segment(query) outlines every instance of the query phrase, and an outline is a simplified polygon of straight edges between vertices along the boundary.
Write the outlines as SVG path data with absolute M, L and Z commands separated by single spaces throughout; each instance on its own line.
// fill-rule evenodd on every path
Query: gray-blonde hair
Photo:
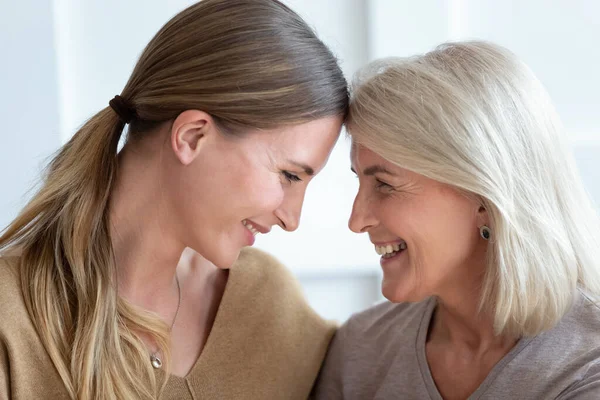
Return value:
M 592 203 L 584 189 L 558 117 L 544 88 L 527 66 L 506 49 L 490 43 L 474 41 L 444 44 L 422 56 L 381 60 L 369 65 L 357 74 L 353 85 L 347 126 L 353 141 L 370 149 L 396 165 L 457 188 L 479 199 L 488 212 L 492 231 L 481 301 L 481 308 L 493 312 L 496 332 L 521 336 L 535 335 L 554 326 L 569 309 L 578 287 L 594 297 L 600 295 L 600 225 Z

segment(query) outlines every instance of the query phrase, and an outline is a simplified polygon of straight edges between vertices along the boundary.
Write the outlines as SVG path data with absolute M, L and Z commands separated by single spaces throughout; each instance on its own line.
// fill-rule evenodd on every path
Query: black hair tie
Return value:
M 136 113 L 134 108 L 129 104 L 129 102 L 119 95 L 116 95 L 113 99 L 109 101 L 109 105 L 115 112 L 119 117 L 123 123 L 128 124 L 136 117 Z

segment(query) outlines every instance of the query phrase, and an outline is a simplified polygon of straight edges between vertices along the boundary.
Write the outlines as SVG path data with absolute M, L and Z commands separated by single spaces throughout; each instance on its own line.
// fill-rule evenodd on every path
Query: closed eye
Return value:
M 296 175 L 288 171 L 283 170 L 282 173 L 288 182 L 292 183 L 295 182 L 299 182 L 303 180 Z
M 393 188 L 391 185 L 378 179 L 376 179 L 376 189 L 381 190 L 383 189 L 388 190 L 392 190 Z

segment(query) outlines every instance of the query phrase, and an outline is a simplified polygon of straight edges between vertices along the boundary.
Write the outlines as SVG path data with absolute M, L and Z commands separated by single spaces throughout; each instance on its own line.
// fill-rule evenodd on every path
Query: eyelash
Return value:
M 375 179 L 376 183 L 375 188 L 376 190 L 380 190 L 384 189 L 390 192 L 395 190 L 395 188 L 393 186 L 378 179 Z M 355 178 L 359 178 L 357 174 L 355 174 Z
M 288 182 L 292 183 L 295 182 L 299 182 L 303 180 L 296 175 L 284 170 L 282 173 Z
M 381 190 L 381 189 L 392 190 L 393 188 L 392 186 L 378 179 L 376 179 L 376 189 Z

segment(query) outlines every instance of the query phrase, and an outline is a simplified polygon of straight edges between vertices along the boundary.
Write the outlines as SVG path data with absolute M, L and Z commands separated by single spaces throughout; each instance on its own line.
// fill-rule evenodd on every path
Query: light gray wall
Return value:
M 53 40 L 53 12 L 51 0 L 21 0 L 17 1 L 3 0 L 0 3 L 0 120 L 2 124 L 0 131 L 0 225 L 3 229 L 22 207 L 27 196 L 26 192 L 35 182 L 46 159 L 60 145 L 56 74 L 56 59 Z
M 86 119 L 105 106 L 114 95 L 119 93 L 145 44 L 171 16 L 194 1 L 190 0 L 103 0 L 0 0 L 0 118 L 4 121 L 0 137 L 0 225 L 5 226 L 24 204 L 27 189 L 34 183 L 46 158 L 61 144 L 65 142 Z M 600 3 L 588 0 L 559 1 L 431 0 L 283 0 L 304 17 L 338 56 L 348 78 L 369 59 L 389 55 L 406 55 L 424 51 L 445 40 L 479 37 L 495 40 L 513 49 L 528 62 L 548 88 L 573 139 L 578 163 L 589 191 L 600 204 L 600 137 L 597 94 L 600 90 L 600 53 L 596 50 L 600 27 L 595 21 L 600 13 Z M 323 316 L 340 320 L 380 299 L 378 258 L 366 236 L 353 235 L 346 227 L 357 183 L 349 170 L 348 143 L 342 139 L 331 156 L 329 164 L 308 188 L 301 227 L 292 234 L 275 231 L 257 240 L 257 245 L 277 256 L 298 275 L 311 303 Z

